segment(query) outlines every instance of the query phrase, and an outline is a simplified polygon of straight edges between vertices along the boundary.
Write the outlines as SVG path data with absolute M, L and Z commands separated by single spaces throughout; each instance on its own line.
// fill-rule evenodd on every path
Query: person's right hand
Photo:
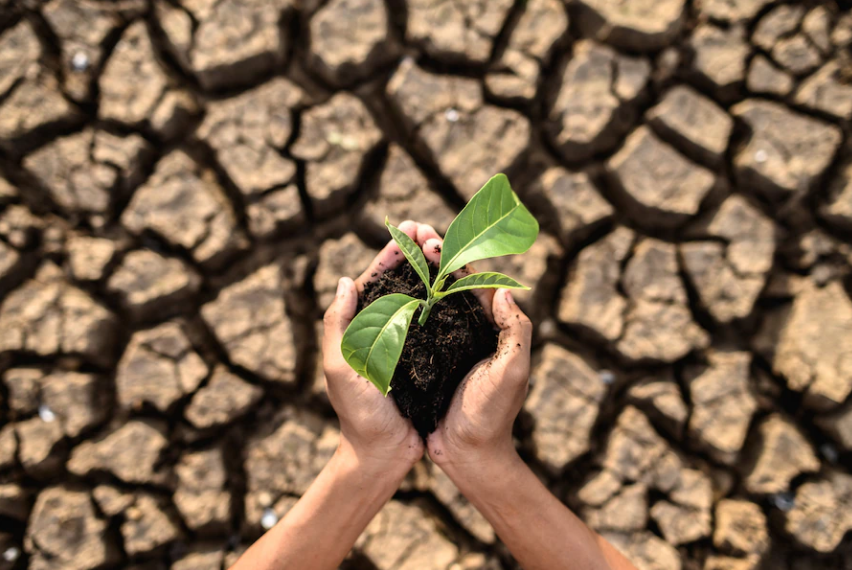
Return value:
M 336 296 L 324 315 L 323 349 L 323 368 L 329 400 L 339 419 L 341 430 L 341 446 L 349 445 L 360 460 L 378 465 L 383 471 L 401 470 L 403 475 L 422 457 L 424 449 L 423 442 L 410 421 L 402 417 L 393 401 L 385 396 L 368 380 L 359 376 L 343 358 L 340 346 L 345 331 L 356 314 L 359 295 L 367 283 L 378 280 L 382 273 L 399 265 L 405 259 L 395 242 L 391 239 L 360 276 L 354 280 L 345 277 L 340 279 Z M 417 238 L 419 224 L 405 220 L 398 228 L 413 239 Z
M 530 370 L 530 354 L 533 324 L 516 304 L 508 290 L 500 289 L 496 291 L 483 289 L 473 290 L 488 315 L 500 330 L 498 345 L 495 355 L 475 366 L 458 387 L 446 416 L 439 422 L 438 427 L 427 439 L 427 448 L 431 459 L 446 471 L 452 467 L 475 462 L 482 466 L 486 463 L 502 462 L 516 455 L 512 439 L 512 427 L 526 397 Z M 439 263 L 442 240 L 431 226 L 421 225 L 417 234 L 417 242 L 423 244 L 424 254 L 431 263 Z M 457 277 L 474 271 L 468 266 Z

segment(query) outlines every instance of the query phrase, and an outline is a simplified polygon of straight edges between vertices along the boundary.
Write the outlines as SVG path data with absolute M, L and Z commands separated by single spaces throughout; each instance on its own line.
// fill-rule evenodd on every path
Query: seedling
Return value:
M 506 175 L 498 174 L 493 177 L 478 191 L 450 225 L 445 236 L 437 275 L 431 284 L 428 262 L 420 247 L 406 234 L 386 221 L 390 234 L 425 285 L 427 292 L 427 299 L 419 299 L 403 294 L 390 294 L 377 299 L 357 315 L 344 333 L 341 348 L 345 360 L 357 373 L 371 381 L 386 397 L 389 392 L 391 380 L 402 352 L 410 325 L 417 308 L 421 309 L 418 324 L 422 326 L 426 323 L 433 307 L 446 296 L 467 290 L 489 288 L 529 289 L 510 277 L 496 272 L 476 273 L 460 278 L 445 289 L 447 278 L 455 271 L 475 261 L 501 256 L 526 252 L 536 240 L 539 229 L 538 223 L 512 190 Z

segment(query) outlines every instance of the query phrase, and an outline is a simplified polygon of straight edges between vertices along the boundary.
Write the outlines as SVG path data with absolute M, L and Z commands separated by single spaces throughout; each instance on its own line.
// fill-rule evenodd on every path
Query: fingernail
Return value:
M 343 294 L 345 290 L 345 278 L 340 278 L 338 283 L 336 295 L 339 296 L 343 295 Z
M 505 295 L 506 301 L 509 305 L 513 305 L 516 303 L 515 302 L 511 293 L 509 290 L 505 290 Z

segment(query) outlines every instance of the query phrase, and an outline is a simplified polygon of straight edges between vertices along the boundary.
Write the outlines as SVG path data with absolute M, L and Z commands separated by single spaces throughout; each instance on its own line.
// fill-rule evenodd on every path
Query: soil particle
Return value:
M 423 438 L 436 429 L 438 421 L 446 414 L 457 386 L 475 364 L 495 352 L 497 345 L 497 331 L 487 318 L 485 312 L 474 296 L 469 291 L 449 296 L 434 306 L 427 322 L 421 327 L 416 323 L 419 311 L 415 315 L 391 384 L 391 393 L 403 416 L 411 419 L 415 427 Z M 425 286 L 410 265 L 406 263 L 386 272 L 376 281 L 367 284 L 359 301 L 359 311 L 380 297 L 392 293 L 403 293 L 416 298 L 426 299 Z M 437 273 L 437 268 L 431 267 L 431 277 L 433 281 Z M 455 281 L 451 276 L 447 281 L 447 287 Z

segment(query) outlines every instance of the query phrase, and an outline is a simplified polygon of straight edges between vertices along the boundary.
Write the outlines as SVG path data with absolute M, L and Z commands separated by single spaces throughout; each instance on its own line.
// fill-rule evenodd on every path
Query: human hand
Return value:
M 497 463 L 504 464 L 516 456 L 512 440 L 512 427 L 526 397 L 530 368 L 530 354 L 532 331 L 532 323 L 516 304 L 508 290 L 502 289 L 495 290 L 481 289 L 473 291 L 488 315 L 500 330 L 498 345 L 495 355 L 475 366 L 458 387 L 445 417 L 439 422 L 437 430 L 428 436 L 427 445 L 430 458 L 450 475 L 454 468 L 474 463 L 479 467 Z M 417 237 L 428 260 L 439 264 L 442 241 L 433 228 L 421 224 Z M 454 275 L 460 277 L 475 271 L 469 266 Z
M 340 347 L 343 334 L 356 313 L 358 297 L 367 283 L 377 280 L 382 273 L 399 265 L 404 257 L 392 239 L 377 255 L 366 270 L 355 280 L 345 277 L 340 279 L 335 299 L 325 313 L 322 345 L 324 370 L 328 397 L 339 418 L 341 430 L 341 446 L 348 446 L 358 460 L 373 464 L 382 471 L 399 468 L 404 474 L 422 457 L 424 450 L 423 442 L 410 421 L 402 417 L 393 401 L 383 396 L 374 385 L 354 372 L 342 356 Z M 416 240 L 419 224 L 406 220 L 398 228 Z

